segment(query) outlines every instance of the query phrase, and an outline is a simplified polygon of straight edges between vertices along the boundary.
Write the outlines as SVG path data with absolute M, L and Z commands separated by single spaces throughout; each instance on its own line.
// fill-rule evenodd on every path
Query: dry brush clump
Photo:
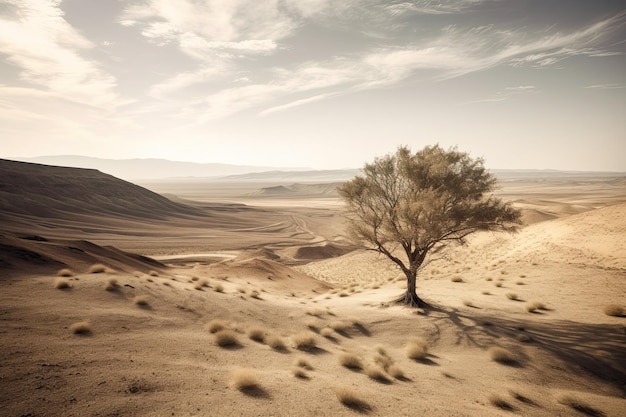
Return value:
M 463 278 L 459 276 L 455 276 L 451 278 L 451 281 L 457 283 L 461 283 L 463 282 Z
M 343 366 L 349 369 L 354 370 L 363 370 L 363 364 L 361 358 L 355 354 L 351 353 L 342 353 L 339 357 L 339 363 Z
M 91 327 L 89 322 L 85 321 L 80 321 L 82 322 L 77 322 L 70 325 L 70 329 L 74 334 L 83 335 L 87 335 L 91 334 Z
M 158 272 L 154 270 L 150 270 L 148 274 L 153 277 L 159 277 L 159 272 Z
M 626 315 L 626 310 L 621 306 L 617 304 L 609 304 L 604 307 L 603 311 L 606 315 L 611 316 L 618 317 L 622 317 Z
M 391 382 L 391 381 L 384 371 L 377 367 L 371 366 L 365 368 L 364 373 L 371 379 L 381 383 L 388 384 Z
M 423 360 L 427 358 L 428 354 L 428 348 L 427 344 L 425 340 L 421 338 L 414 338 L 409 340 L 405 347 L 405 351 L 407 355 L 410 359 L 417 360 Z
M 217 283 L 213 286 L 213 290 L 216 292 L 220 293 L 224 292 L 224 288 L 222 284 L 221 283 Z
M 214 334 L 216 344 L 221 347 L 234 347 L 239 345 L 239 341 L 236 333 L 231 330 L 226 329 L 218 331 Z
M 105 273 L 112 273 L 115 271 L 105 265 L 98 263 L 97 264 L 91 265 L 88 270 L 88 272 L 92 274 Z
M 294 366 L 297 367 L 299 367 L 308 370 L 312 370 L 314 369 L 308 360 L 304 358 L 299 358 L 294 362 Z
M 309 379 L 309 377 L 305 370 L 299 367 L 293 367 L 292 369 L 292 373 L 296 378 L 303 379 Z
M 274 335 L 268 335 L 265 340 L 266 344 L 272 348 L 273 349 L 279 351 L 283 351 L 287 349 L 286 343 L 284 341 L 280 336 Z
M 74 276 L 74 275 L 73 271 L 67 268 L 63 268 L 57 272 L 57 275 L 61 277 L 70 277 Z
M 210 333 L 215 333 L 228 327 L 228 323 L 224 320 L 218 319 L 214 319 L 207 323 L 207 329 L 208 329 Z
M 109 278 L 105 284 L 104 289 L 107 291 L 116 291 L 119 287 L 118 283 L 116 278 Z
M 532 301 L 528 303 L 527 303 L 525 307 L 528 312 L 533 313 L 538 311 L 536 310 L 545 310 L 545 306 L 546 305 L 541 302 L 536 301 Z
M 310 332 L 302 332 L 292 336 L 291 340 L 295 348 L 301 350 L 306 351 L 310 351 L 315 349 L 317 345 L 317 339 L 314 333 Z
M 134 305 L 135 304 L 141 307 L 148 307 L 149 305 L 149 299 L 147 296 L 143 295 L 138 295 L 133 298 Z
M 509 299 L 514 301 L 518 301 L 519 299 L 519 298 L 518 294 L 509 292 L 504 295 Z
M 514 353 L 507 349 L 500 347 L 493 347 L 489 349 L 489 355 L 492 360 L 499 363 L 511 366 L 514 366 L 519 364 L 517 357 Z
M 231 379 L 232 386 L 242 392 L 249 391 L 260 388 L 260 382 L 255 371 L 251 369 L 247 368 L 237 368 L 232 372 Z
M 57 278 L 54 282 L 54 288 L 59 289 L 68 289 L 72 287 L 71 282 L 66 278 Z
M 578 397 L 571 394 L 561 394 L 557 399 L 558 402 L 573 409 L 589 416 L 596 416 L 598 417 L 606 415 L 598 409 L 597 409 Z
M 510 411 L 514 410 L 514 407 L 503 397 L 499 395 L 495 394 L 491 394 L 488 399 L 490 404 L 501 409 L 505 410 Z
M 366 412 L 371 410 L 372 408 L 365 400 L 361 399 L 360 395 L 352 389 L 348 387 L 343 386 L 335 388 L 335 393 L 338 399 L 343 405 L 361 412 Z
M 387 370 L 388 374 L 394 378 L 400 380 L 402 380 L 406 378 L 403 370 L 398 366 L 394 364 L 391 364 Z
M 247 330 L 247 336 L 252 340 L 261 343 L 263 343 L 266 337 L 267 332 L 264 328 L 256 326 L 252 327 Z

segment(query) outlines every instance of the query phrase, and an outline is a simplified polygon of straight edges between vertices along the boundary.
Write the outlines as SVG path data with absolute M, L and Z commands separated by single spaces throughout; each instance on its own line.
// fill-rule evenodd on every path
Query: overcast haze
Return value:
M 68 1 L 0 0 L 0 147 L 3 157 L 74 154 L 106 158 L 164 158 L 173 160 L 324 169 L 356 167 L 405 143 L 416 150 L 428 144 L 454 145 L 484 159 L 489 168 L 537 168 L 626 171 L 626 5 L 625 1 L 532 0 L 348 1 L 312 0 L 251 1 L 237 0 L 72 0 Z

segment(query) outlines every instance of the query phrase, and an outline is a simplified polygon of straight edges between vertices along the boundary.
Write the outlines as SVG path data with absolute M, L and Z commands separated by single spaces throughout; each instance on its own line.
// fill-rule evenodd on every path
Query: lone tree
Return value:
M 490 195 L 496 188 L 496 178 L 484 168 L 482 159 L 472 159 L 469 155 L 454 148 L 446 150 L 435 144 L 413 154 L 408 147 L 399 147 L 397 152 L 377 159 L 363 168 L 363 174 L 341 185 L 337 190 L 347 204 L 350 233 L 358 240 L 363 242 L 373 250 L 383 254 L 400 267 L 407 279 L 407 291 L 396 301 L 415 307 L 425 307 L 429 306 L 416 294 L 416 281 L 418 272 L 429 254 L 437 252 L 451 242 L 464 243 L 467 236 L 480 230 L 513 232 L 520 223 L 520 212 L 509 203 Z

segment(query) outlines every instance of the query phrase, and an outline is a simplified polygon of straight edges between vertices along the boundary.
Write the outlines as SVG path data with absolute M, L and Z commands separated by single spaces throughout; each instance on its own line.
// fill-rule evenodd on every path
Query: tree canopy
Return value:
M 409 305 L 421 307 L 427 305 L 416 293 L 416 277 L 428 254 L 435 252 L 452 242 L 464 243 L 467 236 L 480 230 L 513 232 L 520 223 L 520 212 L 510 204 L 492 195 L 498 183 L 495 177 L 484 166 L 484 161 L 480 158 L 473 159 L 469 155 L 454 148 L 446 150 L 435 144 L 413 154 L 408 147 L 399 147 L 395 154 L 386 155 L 364 166 L 362 174 L 343 184 L 337 190 L 346 203 L 349 229 L 354 237 L 374 250 L 383 254 L 399 266 L 407 278 L 407 292 L 400 300 Z

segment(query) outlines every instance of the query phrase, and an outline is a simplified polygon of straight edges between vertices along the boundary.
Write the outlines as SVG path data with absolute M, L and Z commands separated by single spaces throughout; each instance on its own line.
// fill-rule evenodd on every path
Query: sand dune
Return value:
M 465 247 L 452 247 L 422 270 L 417 291 L 435 307 L 424 313 L 389 303 L 405 287 L 401 272 L 382 257 L 347 245 L 338 208 L 312 207 L 306 197 L 291 205 L 260 208 L 213 201 L 208 193 L 179 216 L 177 203 L 163 202 L 161 212 L 167 219 L 128 221 L 109 211 L 92 212 L 93 199 L 73 202 L 77 220 L 29 215 L 36 222 L 6 223 L 17 204 L 4 210 L 0 244 L 0 333 L 0 397 L 5 415 L 124 416 L 186 415 L 250 416 L 255 415 L 296 416 L 505 416 L 623 416 L 626 409 L 624 317 L 604 314 L 607 304 L 625 307 L 626 209 L 624 195 L 587 185 L 576 192 L 550 184 L 554 197 L 508 192 L 536 218 L 514 235 L 477 234 Z M 66 278 L 67 288 L 57 287 L 56 269 L 70 265 L 75 274 Z M 108 243 L 144 254 L 158 255 L 165 265 L 109 247 Z M 137 207 L 149 207 L 156 197 L 138 192 Z M 94 275 L 86 270 L 93 261 L 113 268 Z M 74 236 L 82 234 L 96 238 L 92 244 Z M 90 181 L 74 178 L 76 186 Z M 227 332 L 212 332 L 222 325 Z M 97 221 L 88 231 L 91 217 Z

